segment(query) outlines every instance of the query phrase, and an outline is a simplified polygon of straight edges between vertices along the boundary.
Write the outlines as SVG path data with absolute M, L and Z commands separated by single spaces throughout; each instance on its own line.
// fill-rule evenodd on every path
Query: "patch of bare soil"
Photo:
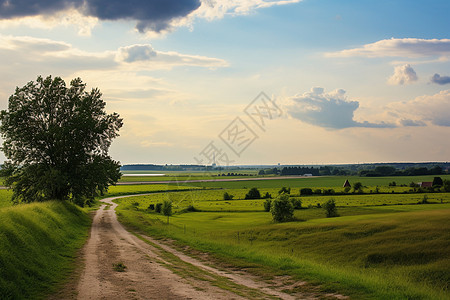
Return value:
M 81 260 L 84 266 L 77 283 L 67 284 L 65 288 L 50 299 L 201 299 L 299 299 L 338 298 L 342 295 L 321 295 L 317 293 L 307 293 L 295 291 L 302 282 L 294 282 L 288 278 L 278 278 L 274 281 L 268 282 L 240 270 L 225 269 L 221 267 L 214 267 L 213 262 L 206 262 L 190 256 L 176 249 L 172 245 L 158 241 L 146 236 L 140 238 L 129 232 L 118 222 L 115 212 L 116 204 L 112 202 L 116 197 L 102 200 L 106 204 L 101 206 L 94 216 L 90 237 L 82 252 Z M 126 267 L 123 273 L 118 271 L 112 265 L 120 263 Z M 107 204 L 111 205 L 111 209 L 105 209 Z

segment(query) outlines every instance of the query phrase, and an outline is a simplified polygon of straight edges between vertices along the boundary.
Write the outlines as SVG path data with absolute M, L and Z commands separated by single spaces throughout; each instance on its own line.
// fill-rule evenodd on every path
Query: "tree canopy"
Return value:
M 112 160 L 108 153 L 112 140 L 118 136 L 118 132 L 122 125 L 122 120 L 117 113 L 107 114 L 105 110 L 106 103 L 101 99 L 102 94 L 96 87 L 87 93 L 85 84 L 78 78 L 72 80 L 68 88 L 62 78 L 49 76 L 45 79 L 39 76 L 36 81 L 32 81 L 21 88 L 16 88 L 15 93 L 9 97 L 8 110 L 0 111 L 0 134 L 4 141 L 1 149 L 7 158 L 1 171 L 6 178 L 6 184 L 13 189 L 13 199 L 17 202 L 30 202 L 51 199 L 65 200 L 69 199 L 84 205 L 84 199 L 90 199 L 106 190 L 110 184 L 115 184 L 120 177 L 120 163 Z

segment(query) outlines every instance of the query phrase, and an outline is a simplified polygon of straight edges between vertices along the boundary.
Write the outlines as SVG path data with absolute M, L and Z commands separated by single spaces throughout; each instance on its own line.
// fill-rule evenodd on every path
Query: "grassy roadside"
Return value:
M 43 299 L 63 285 L 68 275 L 75 269 L 75 260 L 77 252 L 84 244 L 88 236 L 91 220 L 86 210 L 81 209 L 70 203 L 53 201 L 19 205 L 0 209 L 0 283 L 1 299 Z
M 291 222 L 283 224 L 272 224 L 268 215 L 263 213 L 215 213 L 207 212 L 178 214 L 172 217 L 169 225 L 164 224 L 165 218 L 158 215 L 135 210 L 126 205 L 119 205 L 118 210 L 119 220 L 127 226 L 154 236 L 169 237 L 199 250 L 212 253 L 225 262 L 267 274 L 289 274 L 300 280 L 306 280 L 314 284 L 319 284 L 324 292 L 337 292 L 359 299 L 449 299 L 448 285 L 449 281 L 450 257 L 448 251 L 450 237 L 449 204 L 439 205 L 422 205 L 423 210 L 417 210 L 418 206 L 402 206 L 402 211 L 396 212 L 397 207 L 383 206 L 369 215 L 357 213 L 358 208 L 350 208 L 357 214 L 331 219 L 318 217 L 302 222 Z

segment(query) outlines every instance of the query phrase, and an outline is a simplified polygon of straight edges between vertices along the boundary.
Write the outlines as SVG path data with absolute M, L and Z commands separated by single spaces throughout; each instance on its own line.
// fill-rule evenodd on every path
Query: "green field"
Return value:
M 286 274 L 318 286 L 325 292 L 338 292 L 356 299 L 450 299 L 449 287 L 450 275 L 450 193 L 427 193 L 429 204 L 416 204 L 423 200 L 424 194 L 403 194 L 400 187 L 391 188 L 386 185 L 395 180 L 399 184 L 407 184 L 413 181 L 431 181 L 432 177 L 418 177 L 366 178 L 350 178 L 351 183 L 361 181 L 368 190 L 378 185 L 381 191 L 390 192 L 393 188 L 396 194 L 360 194 L 325 196 L 298 196 L 298 189 L 302 187 L 321 188 L 332 188 L 339 192 L 345 177 L 328 177 L 242 182 L 194 183 L 200 187 L 223 188 L 214 190 L 180 191 L 117 199 L 119 220 L 128 226 L 158 237 L 169 237 L 200 250 L 210 252 L 221 260 L 266 276 Z M 257 186 L 262 193 L 269 192 L 275 197 L 282 186 L 291 187 L 291 195 L 302 200 L 304 209 L 295 210 L 295 221 L 279 224 L 273 223 L 270 212 L 263 212 L 263 200 L 243 200 L 248 188 Z M 171 199 L 175 213 L 170 219 L 170 225 L 166 224 L 166 217 L 148 210 L 148 205 Z M 322 203 L 331 198 L 335 199 L 340 217 L 326 219 L 324 210 L 317 207 L 317 203 Z M 222 200 L 225 191 L 235 196 L 234 200 Z M 186 212 L 187 205 L 193 205 L 201 212 Z

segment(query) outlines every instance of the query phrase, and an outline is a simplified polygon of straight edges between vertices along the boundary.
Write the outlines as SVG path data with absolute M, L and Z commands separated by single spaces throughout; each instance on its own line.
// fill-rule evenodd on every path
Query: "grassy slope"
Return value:
M 344 292 L 358 299 L 446 299 L 450 297 L 448 290 L 450 263 L 450 204 L 386 206 L 372 207 L 341 207 L 340 212 L 343 217 L 331 219 L 323 218 L 323 211 L 318 209 L 309 209 L 296 212 L 296 217 L 308 221 L 279 224 L 272 224 L 270 214 L 259 212 L 224 213 L 216 212 L 189 213 L 172 216 L 170 226 L 164 224 L 165 218 L 154 214 L 143 213 L 135 210 L 123 199 L 123 205 L 119 206 L 119 219 L 126 224 L 157 235 L 173 237 L 202 250 L 214 252 L 226 260 L 237 259 L 245 266 L 249 263 L 255 263 L 283 273 L 288 273 L 300 278 L 322 283 L 324 288 Z
M 19 205 L 0 209 L 0 283 L 1 299 L 41 299 L 61 286 L 67 276 L 74 268 L 74 260 L 77 250 L 81 248 L 87 238 L 90 225 L 90 219 L 87 213 L 69 203 L 50 201 L 49 202 Z

